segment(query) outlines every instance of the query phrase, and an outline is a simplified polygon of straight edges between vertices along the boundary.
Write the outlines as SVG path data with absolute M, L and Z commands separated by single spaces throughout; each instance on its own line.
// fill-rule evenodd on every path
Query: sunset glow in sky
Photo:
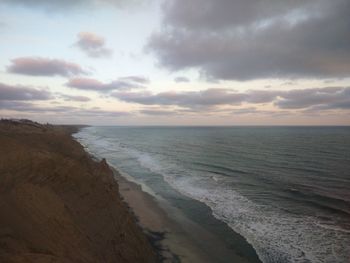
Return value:
M 282 1 L 260 0 L 131 0 L 0 0 L 0 116 L 8 118 L 29 118 L 40 122 L 107 125 L 350 125 L 350 0 L 286 0 Z

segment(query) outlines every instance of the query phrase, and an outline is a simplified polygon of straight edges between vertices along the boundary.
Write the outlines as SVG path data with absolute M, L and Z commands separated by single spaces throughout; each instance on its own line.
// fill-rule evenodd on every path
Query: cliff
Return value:
M 0 123 L 0 262 L 7 262 L 11 263 L 24 262 L 42 263 L 51 262 L 82 262 L 86 263 L 93 262 L 155 262 L 155 255 L 147 239 L 136 224 L 134 219 L 119 196 L 117 183 L 113 177 L 113 173 L 105 161 L 98 163 L 91 159 L 80 144 L 70 137 L 71 128 L 53 126 L 21 121 L 2 121 Z

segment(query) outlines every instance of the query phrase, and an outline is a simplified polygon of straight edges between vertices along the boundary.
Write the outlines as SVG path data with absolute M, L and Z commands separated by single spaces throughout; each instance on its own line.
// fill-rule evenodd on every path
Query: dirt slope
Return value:
M 58 262 L 85 262 L 128 262 L 132 263 L 145 262 L 155 262 L 154 252 L 133 218 L 121 200 L 118 191 L 118 186 L 106 162 L 97 163 L 90 158 L 83 149 L 81 145 L 72 139 L 66 127 L 55 127 L 47 125 L 38 125 L 34 123 L 24 123 L 1 121 L 0 126 L 0 262 L 31 262 L 35 263 Z

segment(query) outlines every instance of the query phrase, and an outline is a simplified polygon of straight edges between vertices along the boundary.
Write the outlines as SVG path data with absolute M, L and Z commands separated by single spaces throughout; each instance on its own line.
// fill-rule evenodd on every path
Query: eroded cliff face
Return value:
M 118 186 L 108 165 L 105 161 L 98 163 L 92 160 L 80 144 L 72 139 L 66 128 L 20 123 L 7 122 L 1 121 L 0 126 L 0 262 L 31 262 L 35 263 L 58 262 L 130 262 L 134 263 L 143 262 L 155 262 L 155 255 L 149 243 L 122 201 L 118 192 Z

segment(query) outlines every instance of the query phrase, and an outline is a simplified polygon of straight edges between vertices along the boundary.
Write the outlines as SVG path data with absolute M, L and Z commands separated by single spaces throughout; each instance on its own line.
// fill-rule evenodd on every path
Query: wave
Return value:
M 160 161 L 150 155 L 130 149 L 124 149 L 127 151 L 134 154 L 140 165 L 155 173 L 162 175 L 169 184 L 181 193 L 204 203 L 211 208 L 215 217 L 229 225 L 232 229 L 245 237 L 254 247 L 263 262 L 337 262 L 345 262 L 338 258 L 345 259 L 350 251 L 345 245 L 350 239 L 349 233 L 338 228 L 334 228 L 328 227 L 326 230 L 318 218 L 300 216 L 288 214 L 284 214 L 279 211 L 272 210 L 270 207 L 258 205 L 231 189 L 228 189 L 223 185 L 218 184 L 219 180 L 218 176 L 211 176 L 212 181 L 206 180 L 202 176 L 199 178 L 193 175 L 188 171 L 177 164 L 173 163 L 168 163 L 164 160 Z M 327 237 L 331 239 L 334 244 L 330 248 L 328 240 L 322 237 Z M 323 235 L 320 239 L 320 231 Z
M 256 250 L 261 260 L 266 263 L 292 262 L 339 263 L 347 262 L 350 252 L 350 234 L 348 230 L 336 225 L 331 221 L 318 217 L 288 213 L 282 209 L 277 209 L 276 206 L 264 205 L 254 202 L 228 186 L 226 173 L 236 173 L 242 171 L 224 167 L 215 164 L 201 165 L 209 168 L 198 171 L 184 167 L 181 162 L 168 158 L 161 154 L 145 152 L 123 145 L 114 140 L 100 137 L 96 141 L 96 135 L 87 133 L 77 139 L 88 146 L 92 153 L 108 158 L 113 158 L 114 151 L 121 152 L 132 157 L 140 166 L 154 173 L 162 175 L 165 181 L 180 193 L 204 203 L 211 208 L 213 215 L 218 219 L 224 222 L 234 230 L 244 236 L 247 240 Z M 210 167 L 221 170 L 223 174 L 211 172 Z

